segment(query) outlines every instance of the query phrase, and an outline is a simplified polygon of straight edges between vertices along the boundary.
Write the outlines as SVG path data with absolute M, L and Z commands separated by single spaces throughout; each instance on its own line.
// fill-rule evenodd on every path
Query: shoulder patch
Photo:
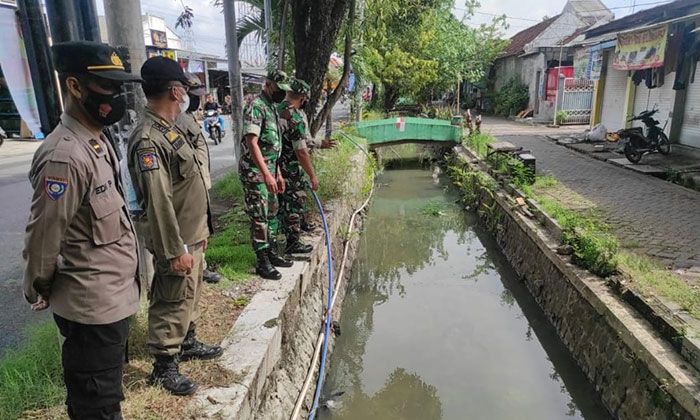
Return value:
M 144 149 L 137 150 L 137 155 L 139 167 L 141 172 L 145 172 L 159 169 L 158 155 L 155 148 L 146 148 Z
M 67 179 L 52 177 L 45 177 L 45 190 L 49 198 L 54 201 L 58 200 L 66 191 L 69 185 L 69 181 Z

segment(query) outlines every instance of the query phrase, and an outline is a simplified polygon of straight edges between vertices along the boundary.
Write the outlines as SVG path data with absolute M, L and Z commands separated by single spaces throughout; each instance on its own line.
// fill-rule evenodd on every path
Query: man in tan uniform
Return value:
M 195 75 L 191 73 L 184 73 L 191 87 L 188 92 L 189 100 L 189 108 L 177 118 L 176 125 L 182 132 L 186 134 L 186 138 L 196 150 L 198 158 L 207 189 L 211 190 L 210 163 L 210 158 L 209 149 L 199 123 L 196 119 L 193 113 L 198 109 L 202 98 L 206 91 L 199 78 Z M 204 263 L 203 280 L 209 283 L 219 283 L 222 277 L 216 272 L 208 269 L 205 257 Z
M 210 230 L 208 223 L 209 205 L 208 193 L 197 152 L 186 139 L 186 135 L 174 125 L 179 115 L 187 109 L 189 84 L 178 64 L 174 61 L 163 57 L 152 57 L 145 62 L 141 69 L 144 90 L 148 103 L 142 121 L 134 130 L 129 140 L 128 165 L 140 206 L 145 210 L 147 224 L 149 228 L 148 246 L 156 259 L 155 275 L 150 292 L 148 348 L 155 357 L 154 368 L 148 383 L 159 385 L 175 395 L 190 395 L 196 391 L 196 385 L 179 372 L 178 360 L 198 359 L 214 359 L 222 354 L 221 347 L 205 345 L 197 340 L 195 331 L 199 313 L 198 305 L 202 288 L 203 253 L 206 248 Z
M 117 156 L 102 132 L 103 128 L 121 119 L 126 108 L 121 89 L 122 82 L 140 80 L 126 72 L 116 51 L 108 45 L 94 42 L 68 42 L 54 45 L 52 49 L 65 100 L 65 111 L 61 117 L 61 122 L 44 141 L 35 154 L 29 176 L 34 190 L 23 255 L 27 263 L 24 279 L 24 294 L 34 310 L 41 310 L 51 306 L 59 330 L 65 338 L 62 351 L 62 361 L 67 392 L 67 411 L 71 419 L 121 419 L 120 402 L 124 399 L 122 391 L 122 367 L 126 359 L 126 343 L 128 335 L 128 317 L 136 313 L 139 307 L 138 261 L 136 239 L 123 198 Z

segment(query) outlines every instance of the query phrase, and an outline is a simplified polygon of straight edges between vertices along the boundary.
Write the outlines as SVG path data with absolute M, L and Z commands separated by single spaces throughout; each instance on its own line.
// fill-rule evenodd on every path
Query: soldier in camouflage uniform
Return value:
M 280 117 L 280 129 L 283 141 L 279 167 L 285 180 L 286 186 L 284 193 L 280 195 L 280 218 L 283 230 L 287 238 L 287 253 L 308 253 L 312 250 L 311 246 L 300 241 L 302 216 L 305 211 L 307 196 L 305 190 L 308 185 L 304 178 L 302 170 L 308 174 L 312 190 L 316 191 L 318 187 L 318 181 L 312 164 L 306 142 L 308 135 L 308 126 L 301 107 L 307 99 L 310 90 L 309 86 L 304 80 L 292 79 L 290 83 L 291 90 L 284 101 L 277 106 Z
M 241 157 L 239 167 L 239 175 L 244 188 L 246 211 L 251 220 L 252 245 L 257 257 L 256 271 L 262 278 L 277 280 L 282 277 L 275 267 L 289 267 L 293 264 L 278 255 L 276 239 L 278 227 L 277 213 L 278 207 L 277 194 L 285 190 L 285 181 L 277 167 L 282 145 L 278 124 L 278 116 L 275 104 L 284 100 L 286 91 L 290 90 L 286 74 L 280 71 L 268 72 L 262 93 L 244 110 L 243 140 L 241 146 Z

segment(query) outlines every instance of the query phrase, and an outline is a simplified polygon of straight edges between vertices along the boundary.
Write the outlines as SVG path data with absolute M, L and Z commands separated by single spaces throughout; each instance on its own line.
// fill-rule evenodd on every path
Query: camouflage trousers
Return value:
M 246 212 L 251 221 L 251 239 L 254 252 L 266 249 L 270 246 L 270 240 L 276 238 L 278 232 L 279 226 L 277 215 L 279 206 L 277 195 L 269 193 L 265 183 L 253 183 L 242 180 L 243 182 Z
M 301 225 L 303 217 L 306 212 L 307 196 L 306 189 L 308 186 L 307 182 L 304 178 L 302 169 L 297 161 L 293 161 L 286 165 L 283 172 L 285 178 L 286 186 L 285 192 L 279 196 L 280 206 L 280 216 L 282 231 L 289 238 L 298 238 L 301 234 Z

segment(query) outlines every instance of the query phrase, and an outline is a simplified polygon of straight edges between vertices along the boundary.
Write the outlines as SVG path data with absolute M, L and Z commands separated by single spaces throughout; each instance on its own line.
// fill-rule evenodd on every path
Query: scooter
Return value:
M 671 144 L 664 130 L 668 122 L 665 123 L 663 128 L 659 126 L 659 122 L 652 117 L 660 110 L 654 109 L 644 111 L 628 120 L 629 122 L 639 120 L 646 126 L 646 134 L 644 134 L 644 129 L 640 127 L 635 127 L 621 130 L 616 133 L 619 137 L 619 139 L 624 141 L 624 153 L 627 159 L 634 164 L 638 163 L 645 153 L 659 152 L 665 155 L 669 154 L 671 150 Z
M 219 117 L 219 112 L 215 110 L 208 110 L 205 114 L 206 121 L 210 138 L 214 140 L 215 145 L 220 144 L 224 135 L 220 122 Z

